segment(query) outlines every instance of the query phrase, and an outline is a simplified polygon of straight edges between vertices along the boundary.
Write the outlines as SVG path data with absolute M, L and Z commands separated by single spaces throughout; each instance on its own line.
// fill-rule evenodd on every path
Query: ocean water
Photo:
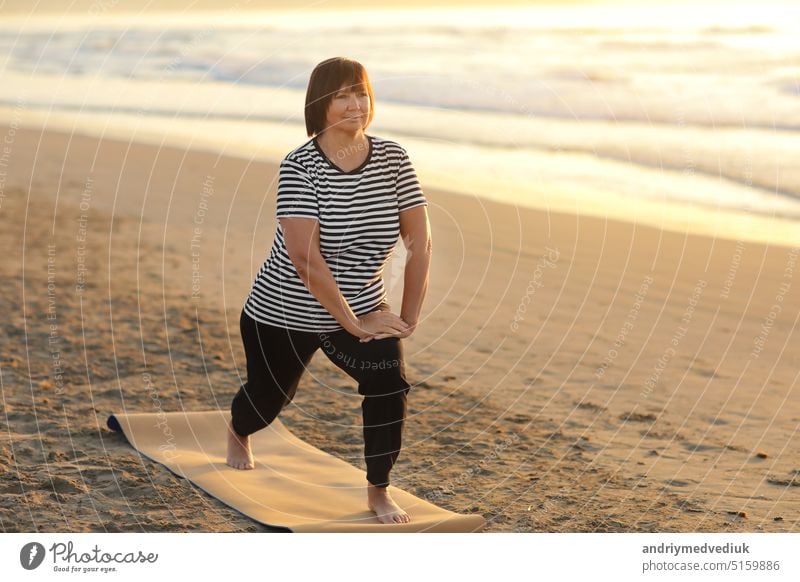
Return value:
M 354 57 L 366 65 L 375 89 L 376 118 L 368 132 L 396 139 L 407 147 L 424 183 L 505 202 L 555 210 L 574 210 L 670 226 L 694 224 L 730 236 L 745 236 L 759 220 L 788 241 L 800 228 L 800 8 L 766 5 L 750 8 L 684 6 L 660 9 L 624 6 L 484 10 L 333 13 L 231 13 L 149 16 L 136 18 L 4 19 L 0 25 L 0 106 L 4 117 L 75 131 L 218 149 L 239 155 L 277 159 L 306 140 L 302 113 L 307 77 L 317 62 L 336 54 Z

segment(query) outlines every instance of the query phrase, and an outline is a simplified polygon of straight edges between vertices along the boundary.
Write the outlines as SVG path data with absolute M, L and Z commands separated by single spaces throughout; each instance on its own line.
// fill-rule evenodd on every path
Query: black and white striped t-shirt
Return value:
M 327 158 L 314 138 L 289 153 L 280 164 L 276 217 L 309 217 L 319 220 L 320 249 L 343 295 L 357 317 L 373 311 L 387 298 L 382 273 L 400 234 L 399 213 L 414 207 L 427 204 L 414 169 L 404 148 L 395 142 L 368 135 L 369 153 L 360 167 L 345 173 Z M 288 255 L 280 221 L 269 256 L 258 272 L 244 307 L 245 312 L 256 321 L 275 326 L 302 331 L 331 331 L 343 328 L 310 292 L 300 278 Z

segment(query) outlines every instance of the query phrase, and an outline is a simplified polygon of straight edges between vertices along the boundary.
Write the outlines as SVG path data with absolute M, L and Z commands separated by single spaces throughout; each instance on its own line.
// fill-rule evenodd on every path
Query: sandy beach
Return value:
M 482 513 L 491 532 L 790 532 L 799 530 L 800 458 L 796 445 L 800 414 L 798 319 L 800 312 L 798 248 L 667 232 L 633 223 L 522 208 L 427 188 L 435 254 L 422 325 L 405 343 L 411 392 L 404 448 L 392 476 L 395 485 L 454 511 Z M 104 423 L 111 412 L 226 409 L 246 370 L 237 322 L 241 307 L 274 235 L 276 165 L 198 151 L 27 129 L 0 128 L 11 139 L 0 201 L 3 276 L 0 447 L 0 529 L 10 531 L 260 531 L 265 529 L 139 455 Z M 359 398 L 352 381 L 318 353 L 282 421 L 302 439 L 363 469 Z M 385 273 L 395 309 L 403 292 L 400 262 Z

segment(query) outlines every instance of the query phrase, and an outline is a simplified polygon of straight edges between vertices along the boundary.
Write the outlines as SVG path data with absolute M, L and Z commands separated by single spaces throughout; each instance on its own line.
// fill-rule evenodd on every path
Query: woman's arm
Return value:
M 288 254 L 300 278 L 312 294 L 346 331 L 361 338 L 364 334 L 359 325 L 358 319 L 343 296 L 320 250 L 319 235 L 319 221 L 314 218 L 279 218 Z
M 400 212 L 400 233 L 407 250 L 407 259 L 404 272 L 404 284 L 402 305 L 400 317 L 410 326 L 407 336 L 411 333 L 418 322 L 425 296 L 427 291 L 429 271 L 432 253 L 432 241 L 429 221 L 427 211 L 427 206 L 422 205 Z
M 372 338 L 379 331 L 394 334 L 405 331 L 406 327 L 397 315 L 386 313 L 371 314 L 362 321 L 356 316 L 342 294 L 328 265 L 321 253 L 319 239 L 319 223 L 317 219 L 293 217 L 294 218 L 279 218 L 288 254 L 300 278 L 311 293 L 345 330 L 363 340 Z

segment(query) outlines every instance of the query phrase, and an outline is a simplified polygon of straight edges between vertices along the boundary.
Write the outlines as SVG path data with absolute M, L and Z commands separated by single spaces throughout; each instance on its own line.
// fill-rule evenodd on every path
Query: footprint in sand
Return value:
M 680 434 L 675 432 L 661 431 L 655 431 L 649 429 L 640 431 L 640 435 L 643 437 L 656 439 L 660 440 L 681 441 L 685 441 L 685 437 Z
M 654 414 L 648 413 L 645 414 L 633 412 L 627 412 L 629 413 L 624 413 L 619 416 L 620 420 L 627 422 L 653 422 L 657 420 L 657 418 Z
M 719 375 L 716 371 L 712 370 L 694 367 L 691 367 L 689 370 L 699 376 L 712 379 L 723 378 L 723 376 Z
M 7 495 L 23 495 L 27 490 L 32 488 L 32 486 L 24 484 L 14 477 L 13 479 L 0 481 L 0 494 Z
M 773 485 L 784 487 L 800 487 L 800 473 L 796 469 L 789 478 L 783 478 L 776 476 L 768 476 L 766 479 L 767 482 Z
M 575 402 L 574 404 L 577 408 L 591 411 L 596 412 L 600 412 L 606 410 L 606 407 L 590 402 Z
M 569 445 L 571 449 L 584 452 L 597 452 L 599 449 L 599 447 L 589 443 L 585 440 L 579 440 Z
M 88 488 L 77 480 L 70 479 L 59 475 L 55 475 L 48 479 L 44 479 L 40 481 L 39 486 L 40 489 L 54 491 L 57 493 L 67 494 L 78 493 L 88 493 Z

